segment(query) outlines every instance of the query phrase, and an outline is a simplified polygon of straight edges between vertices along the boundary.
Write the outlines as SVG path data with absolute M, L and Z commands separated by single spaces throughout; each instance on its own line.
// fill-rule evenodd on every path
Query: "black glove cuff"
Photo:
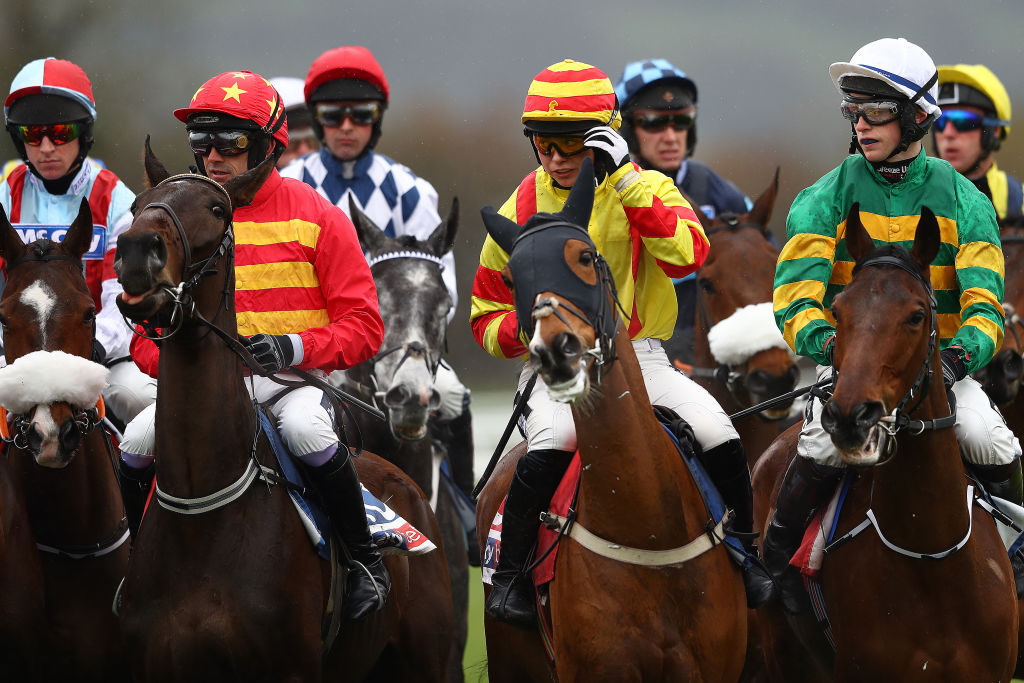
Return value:
M 961 381 L 967 374 L 967 368 L 965 363 L 954 349 L 946 349 L 940 352 L 940 357 L 944 372 L 948 371 L 955 381 Z

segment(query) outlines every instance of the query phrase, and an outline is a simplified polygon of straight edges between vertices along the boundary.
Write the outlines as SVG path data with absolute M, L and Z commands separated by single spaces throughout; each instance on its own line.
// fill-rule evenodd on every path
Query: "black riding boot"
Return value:
M 529 560 L 539 524 L 539 515 L 548 505 L 552 496 L 568 466 L 573 453 L 555 450 L 528 451 L 519 461 L 506 499 L 502 521 L 501 544 L 497 567 L 492 577 L 492 588 L 485 604 L 485 611 L 493 618 L 523 628 L 532 628 L 537 624 L 532 577 L 524 572 Z
M 733 510 L 734 516 L 730 530 L 742 543 L 745 550 L 756 558 L 757 550 L 753 540 L 753 512 L 752 493 L 749 471 L 742 443 L 737 438 L 702 453 L 701 461 L 717 488 L 726 506 Z M 754 608 L 774 597 L 775 592 L 773 580 L 761 564 L 755 561 L 749 562 L 744 558 L 738 558 L 742 570 L 748 606 Z
M 970 469 L 990 495 L 1009 501 L 1019 506 L 1024 505 L 1024 477 L 1022 477 L 1021 462 L 1019 458 L 1005 465 L 991 465 L 987 466 L 969 465 Z M 1024 597 L 1024 549 L 1020 549 L 1010 557 L 1018 598 Z
M 842 468 L 819 465 L 810 459 L 798 455 L 792 460 L 783 480 L 777 499 L 775 512 L 765 533 L 762 551 L 765 563 L 777 583 L 779 598 L 785 610 L 793 615 L 806 611 L 809 602 L 798 571 L 788 564 L 799 547 L 811 515 L 824 504 L 833 493 L 843 472 Z
M 332 524 L 347 547 L 353 562 L 348 574 L 344 610 L 347 619 L 356 620 L 383 608 L 390 589 L 390 578 L 381 555 L 371 538 L 357 472 L 348 452 L 341 445 L 338 452 L 323 466 L 308 469 L 311 481 L 319 492 Z
M 119 458 L 118 465 L 118 479 L 127 522 L 133 545 L 138 535 L 146 502 L 149 496 L 154 478 L 156 466 L 154 461 L 142 469 L 130 467 L 124 460 Z

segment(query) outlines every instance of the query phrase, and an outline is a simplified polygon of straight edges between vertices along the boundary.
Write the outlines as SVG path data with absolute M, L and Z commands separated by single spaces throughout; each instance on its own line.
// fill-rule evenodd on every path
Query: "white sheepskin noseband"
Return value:
M 13 414 L 24 414 L 36 405 L 47 405 L 57 402 L 66 402 L 77 409 L 84 409 L 95 405 L 107 381 L 109 370 L 101 364 L 61 351 L 34 351 L 0 369 L 0 405 Z
M 772 348 L 782 348 L 795 357 L 782 335 L 775 322 L 771 302 L 766 302 L 746 306 L 736 310 L 732 315 L 713 326 L 708 333 L 708 339 L 710 350 L 716 361 L 724 365 L 739 365 L 745 362 L 756 353 Z

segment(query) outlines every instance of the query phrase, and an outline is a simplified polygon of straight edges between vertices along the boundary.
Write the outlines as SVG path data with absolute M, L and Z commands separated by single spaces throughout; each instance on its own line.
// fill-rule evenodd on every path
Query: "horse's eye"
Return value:
M 910 315 L 907 321 L 908 324 L 915 327 L 921 325 L 925 318 L 925 313 L 919 309 Z
M 10 327 L 9 326 L 8 320 L 4 316 L 0 316 L 0 328 L 6 330 Z
M 130 213 L 134 216 L 135 216 L 138 207 L 136 202 L 133 202 L 129 208 Z
M 91 307 L 83 313 L 83 322 L 87 324 L 91 324 L 96 318 L 96 311 L 94 307 Z
M 213 206 L 211 211 L 216 218 L 221 219 L 225 217 L 226 211 L 224 207 L 220 205 Z
M 584 251 L 580 253 L 579 260 L 579 264 L 583 266 L 588 267 L 592 266 L 595 260 L 593 252 L 589 251 Z
M 714 285 L 712 281 L 706 278 L 699 278 L 698 281 L 698 285 L 704 293 L 709 294 L 714 294 L 716 291 Z

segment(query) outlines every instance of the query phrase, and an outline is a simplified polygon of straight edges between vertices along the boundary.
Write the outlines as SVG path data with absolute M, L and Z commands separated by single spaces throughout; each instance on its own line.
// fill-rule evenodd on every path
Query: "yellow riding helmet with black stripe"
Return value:
M 995 135 L 994 126 L 986 126 L 983 132 L 983 146 L 987 149 L 998 149 L 1000 142 L 1009 135 L 1012 110 L 1009 95 L 1001 82 L 990 69 L 983 65 L 958 64 L 938 66 L 939 90 L 939 105 L 944 106 L 971 106 L 979 108 L 994 116 L 1001 121 L 999 136 Z

